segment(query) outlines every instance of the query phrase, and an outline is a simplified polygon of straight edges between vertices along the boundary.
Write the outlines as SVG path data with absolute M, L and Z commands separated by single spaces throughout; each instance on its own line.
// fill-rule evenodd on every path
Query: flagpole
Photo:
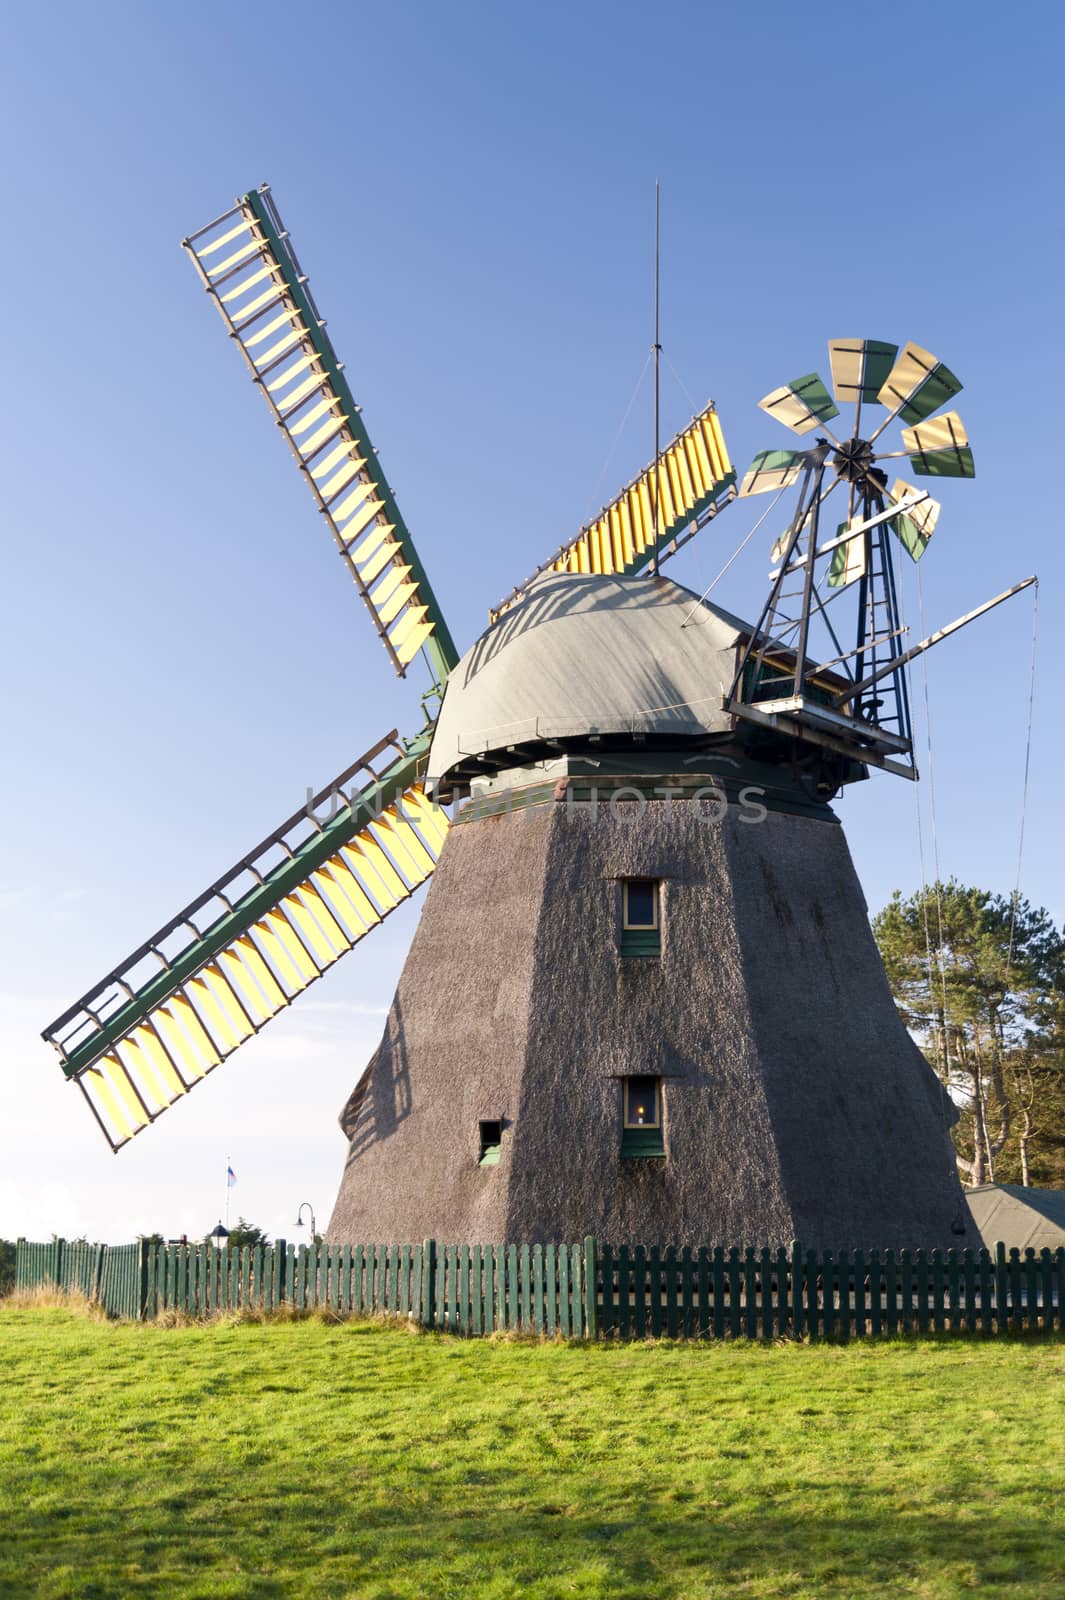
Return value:
M 229 1181 L 230 1165 L 230 1157 L 227 1153 L 226 1160 L 225 1185 L 225 1226 L 228 1233 L 229 1227 L 230 1195 L 230 1185 Z

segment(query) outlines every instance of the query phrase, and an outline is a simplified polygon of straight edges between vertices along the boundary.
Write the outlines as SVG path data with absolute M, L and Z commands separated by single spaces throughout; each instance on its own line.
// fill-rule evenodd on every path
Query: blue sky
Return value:
M 618 435 L 650 342 L 654 179 L 663 183 L 663 434 L 714 396 L 736 464 L 790 436 L 755 407 L 765 391 L 826 362 L 830 336 L 916 340 L 958 372 L 978 478 L 944 486 L 942 522 L 923 568 L 928 625 L 942 623 L 1031 571 L 1040 573 L 1041 640 L 1023 890 L 1062 920 L 1065 901 L 1056 812 L 1062 760 L 1053 654 L 1062 604 L 1060 515 L 1047 491 L 1059 424 L 1061 229 L 1060 7 L 963 5 L 853 8 L 845 20 L 781 5 L 410 5 L 373 8 L 185 5 L 23 8 L 6 19 L 0 93 L 7 161 L 0 179 L 8 240 L 3 407 L 4 683 L 2 1078 L 5 1129 L 0 1234 L 203 1232 L 220 1212 L 226 1155 L 239 1175 L 232 1206 L 289 1236 L 299 1200 L 327 1216 L 345 1152 L 334 1117 L 376 1041 L 419 909 L 410 906 L 179 1108 L 113 1159 L 38 1030 L 317 787 L 390 728 L 414 729 L 420 685 L 395 681 L 302 484 L 178 244 L 248 187 L 269 179 L 458 643 L 472 643 L 491 603 L 566 538 L 648 458 L 652 410 L 647 380 Z M 928 662 L 941 871 L 1008 893 L 1016 863 L 1033 613 L 1026 596 L 941 648 Z M 915 795 L 901 781 L 876 777 L 839 804 L 871 909 L 918 882 Z M 671 564 L 671 576 L 702 590 L 765 505 L 739 502 Z M 769 538 L 757 538 L 714 595 L 732 610 L 755 613 L 765 590 Z

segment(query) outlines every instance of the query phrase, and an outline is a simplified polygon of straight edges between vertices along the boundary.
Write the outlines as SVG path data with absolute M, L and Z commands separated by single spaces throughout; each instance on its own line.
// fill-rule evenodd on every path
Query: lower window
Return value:
M 479 1152 L 478 1165 L 483 1166 L 493 1166 L 499 1163 L 501 1147 L 502 1129 L 502 1122 L 495 1120 L 488 1121 L 482 1120 L 479 1124 Z
M 623 1158 L 665 1157 L 662 1121 L 662 1082 L 660 1077 L 642 1076 L 627 1077 L 621 1080 L 622 1104 L 622 1139 L 621 1154 Z

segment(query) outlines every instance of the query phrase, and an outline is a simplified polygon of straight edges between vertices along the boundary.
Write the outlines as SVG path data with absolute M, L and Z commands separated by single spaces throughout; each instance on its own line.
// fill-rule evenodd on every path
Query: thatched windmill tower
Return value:
M 287 439 L 398 673 L 420 653 L 431 675 L 423 728 L 407 741 L 389 733 L 45 1030 L 117 1150 L 269 1021 L 436 872 L 381 1043 L 342 1114 L 350 1149 L 329 1232 L 333 1239 L 548 1240 L 584 1234 L 697 1242 L 911 1245 L 955 1242 L 966 1217 L 948 1140 L 949 1102 L 895 1014 L 844 839 L 827 801 L 872 766 L 914 775 L 890 541 L 921 554 L 939 508 L 903 484 L 887 493 L 873 446 L 857 432 L 863 400 L 917 424 L 902 440 L 916 471 L 972 473 L 958 418 L 924 421 L 958 383 L 919 347 L 838 341 L 832 347 L 836 395 L 858 399 L 853 439 L 835 441 L 824 425 L 837 411 L 817 379 L 804 379 L 763 402 L 798 431 L 823 430 L 813 450 L 759 456 L 740 493 L 801 482 L 799 506 L 774 555 L 779 567 L 762 618 L 750 627 L 659 576 L 658 565 L 733 498 L 735 480 L 713 406 L 700 413 L 632 484 L 495 611 L 490 629 L 460 660 L 270 195 L 260 189 L 184 242 Z M 858 593 L 857 646 L 816 667 L 810 638 L 831 587 Z M 818 543 L 819 506 L 842 485 L 849 515 L 836 538 Z

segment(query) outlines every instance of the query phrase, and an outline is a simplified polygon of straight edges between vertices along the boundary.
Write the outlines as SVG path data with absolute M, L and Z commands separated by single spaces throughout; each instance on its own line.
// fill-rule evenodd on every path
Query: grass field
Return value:
M 966 1341 L 828 1346 L 666 1345 L 616 1347 L 455 1341 L 372 1323 L 329 1326 L 316 1321 L 201 1327 L 109 1325 L 65 1309 L 0 1308 L 0 1596 L 363 1597 L 374 1600 L 448 1600 L 452 1597 L 609 1597 L 613 1600 L 704 1600 L 720 1596 L 954 1597 L 971 1591 L 1026 1600 L 1065 1593 L 1062 1454 L 1065 1344 Z

